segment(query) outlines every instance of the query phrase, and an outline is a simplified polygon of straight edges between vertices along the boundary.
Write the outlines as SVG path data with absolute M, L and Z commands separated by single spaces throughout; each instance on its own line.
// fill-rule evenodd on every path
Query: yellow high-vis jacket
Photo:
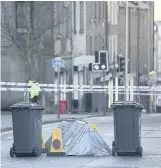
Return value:
M 29 80 L 28 85 L 29 86 L 31 87 L 33 83 L 33 81 Z
M 40 90 L 40 88 L 39 83 L 34 83 L 33 81 L 29 81 L 28 85 L 32 87 L 29 89 L 30 93 L 30 97 L 32 100 L 35 96 L 39 96 Z

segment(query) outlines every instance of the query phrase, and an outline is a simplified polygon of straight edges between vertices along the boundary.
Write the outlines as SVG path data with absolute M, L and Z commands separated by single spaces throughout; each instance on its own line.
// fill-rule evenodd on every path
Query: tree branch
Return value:
M 64 43 L 64 47 L 65 47 L 60 54 L 54 54 L 58 51 L 52 51 L 51 54 L 45 55 L 45 56 L 40 53 L 40 47 L 39 47 L 43 37 L 46 33 L 48 31 L 52 29 L 55 29 L 61 26 L 68 21 L 68 19 L 72 17 L 71 11 L 67 9 L 69 8 L 69 6 L 72 2 L 69 3 L 68 6 L 62 6 L 64 3 L 62 5 L 61 1 L 61 7 L 64 7 L 64 15 L 62 19 L 59 22 L 55 23 L 52 21 L 48 22 L 47 25 L 43 25 L 42 27 L 45 26 L 44 28 L 38 27 L 35 32 L 31 31 L 30 27 L 26 27 L 27 33 L 25 34 L 18 34 L 17 31 L 14 26 L 16 24 L 12 23 L 15 21 L 12 13 L 7 12 L 8 8 L 7 4 L 4 4 L 7 2 L 2 2 L 2 11 L 3 15 L 2 28 L 3 38 L 6 39 L 14 45 L 15 47 L 21 54 L 26 63 L 26 65 L 29 65 L 29 67 L 35 68 L 36 65 L 37 67 L 37 63 L 40 62 L 44 61 L 45 59 L 49 59 L 54 57 L 58 57 L 66 52 L 67 40 L 67 38 L 70 38 L 65 34 L 66 35 L 60 34 L 62 35 L 62 39 Z M 28 17 L 28 12 L 30 12 L 29 8 L 27 3 L 25 3 L 26 6 L 24 15 L 25 14 L 26 15 L 25 20 L 28 26 L 30 25 L 30 21 Z M 51 7 L 51 3 L 52 4 L 57 2 L 50 2 L 48 7 L 47 5 L 46 13 L 47 12 L 52 11 Z M 42 12 L 42 10 L 41 10 L 46 3 L 45 1 L 44 3 L 40 4 L 39 9 L 38 7 L 38 12 Z M 39 19 L 36 18 L 36 22 L 39 23 Z M 53 43 L 55 43 L 55 39 L 53 37 Z M 39 16 L 40 15 L 36 12 L 37 16 Z M 56 35 L 58 34 L 54 34 L 52 35 Z M 54 12 L 55 14 L 55 9 Z

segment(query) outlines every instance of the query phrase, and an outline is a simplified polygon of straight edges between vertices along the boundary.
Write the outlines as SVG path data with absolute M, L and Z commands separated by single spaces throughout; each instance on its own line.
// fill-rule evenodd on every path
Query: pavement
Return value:
M 87 113 L 70 114 L 72 113 L 65 114 L 61 114 L 59 119 L 57 114 L 43 114 L 42 116 L 42 120 L 43 124 L 46 124 L 59 122 L 65 120 L 63 119 L 72 118 L 80 118 L 78 119 L 93 117 L 101 116 L 104 114 L 100 112 L 93 112 L 89 113 L 85 112 Z M 9 131 L 12 130 L 12 119 L 11 112 L 7 111 L 3 111 L 2 113 L 1 111 L 1 132 Z M 112 113 L 110 112 L 108 113 L 106 114 L 108 115 L 112 115 Z
M 11 158 L 9 154 L 9 150 L 12 145 L 13 141 L 13 135 L 12 131 L 9 131 L 1 133 L 1 167 L 4 168 L 47 168 L 45 167 L 52 168 L 161 168 L 161 114 L 151 114 L 147 115 L 145 113 L 142 117 L 142 124 L 141 141 L 143 149 L 143 157 L 127 156 L 106 156 L 102 157 L 84 156 L 80 157 L 72 156 L 58 157 L 46 156 L 46 154 L 42 154 L 41 156 L 36 158 L 34 157 Z M 114 138 L 113 116 L 103 116 L 99 117 L 95 117 L 83 119 L 90 123 L 94 123 L 97 125 L 98 131 L 107 144 L 111 148 Z M 54 127 L 56 127 L 61 123 L 53 123 L 51 124 L 47 124 L 43 125 L 43 133 L 46 141 L 51 135 Z

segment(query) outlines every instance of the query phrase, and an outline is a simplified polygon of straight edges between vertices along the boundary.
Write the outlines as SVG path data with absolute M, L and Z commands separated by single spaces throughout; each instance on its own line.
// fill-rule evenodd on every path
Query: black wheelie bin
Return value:
M 10 149 L 10 156 L 12 157 L 17 156 L 15 157 L 32 156 L 36 156 L 36 157 L 41 155 L 41 143 L 42 123 L 42 112 L 44 109 L 44 108 L 36 103 L 19 103 L 12 105 L 10 108 L 12 113 L 12 117 L 13 133 L 14 141 L 13 145 Z
M 115 156 L 116 152 L 118 156 L 125 155 L 135 155 L 142 156 L 143 148 L 142 150 L 141 141 L 141 112 L 143 108 L 143 106 L 142 105 L 135 102 L 127 101 L 124 102 L 114 102 L 112 106 L 113 111 L 114 123 L 114 140 L 112 143 L 112 152 L 113 156 Z

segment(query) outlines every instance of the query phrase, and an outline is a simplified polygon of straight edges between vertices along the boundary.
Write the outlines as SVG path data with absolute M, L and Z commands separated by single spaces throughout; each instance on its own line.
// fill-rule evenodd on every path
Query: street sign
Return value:
M 89 66 L 91 70 L 91 66 L 92 67 L 92 71 L 96 71 L 94 72 L 99 71 L 108 71 L 109 70 L 108 57 L 108 51 L 104 50 L 100 50 L 102 51 L 96 51 L 95 54 L 95 63 L 93 63 Z
M 99 65 L 97 64 L 94 65 L 94 70 L 99 70 Z
M 64 59 L 63 61 L 60 57 L 56 59 L 53 59 L 52 62 L 52 67 L 56 69 L 55 70 L 58 72 L 57 83 L 57 89 L 58 95 L 57 93 L 58 97 L 58 102 L 60 102 L 60 91 L 59 87 L 60 83 L 60 73 L 61 67 L 64 67 Z M 60 112 L 60 107 L 58 105 L 58 118 L 60 118 L 60 113 L 59 110 Z
M 100 67 L 104 70 L 106 67 L 107 66 L 103 65 Z
M 52 67 L 64 67 L 64 60 L 60 59 L 53 59 L 52 62 Z
M 92 71 L 108 71 L 107 66 L 107 64 L 104 64 L 100 65 L 102 64 L 93 63 L 92 66 Z

